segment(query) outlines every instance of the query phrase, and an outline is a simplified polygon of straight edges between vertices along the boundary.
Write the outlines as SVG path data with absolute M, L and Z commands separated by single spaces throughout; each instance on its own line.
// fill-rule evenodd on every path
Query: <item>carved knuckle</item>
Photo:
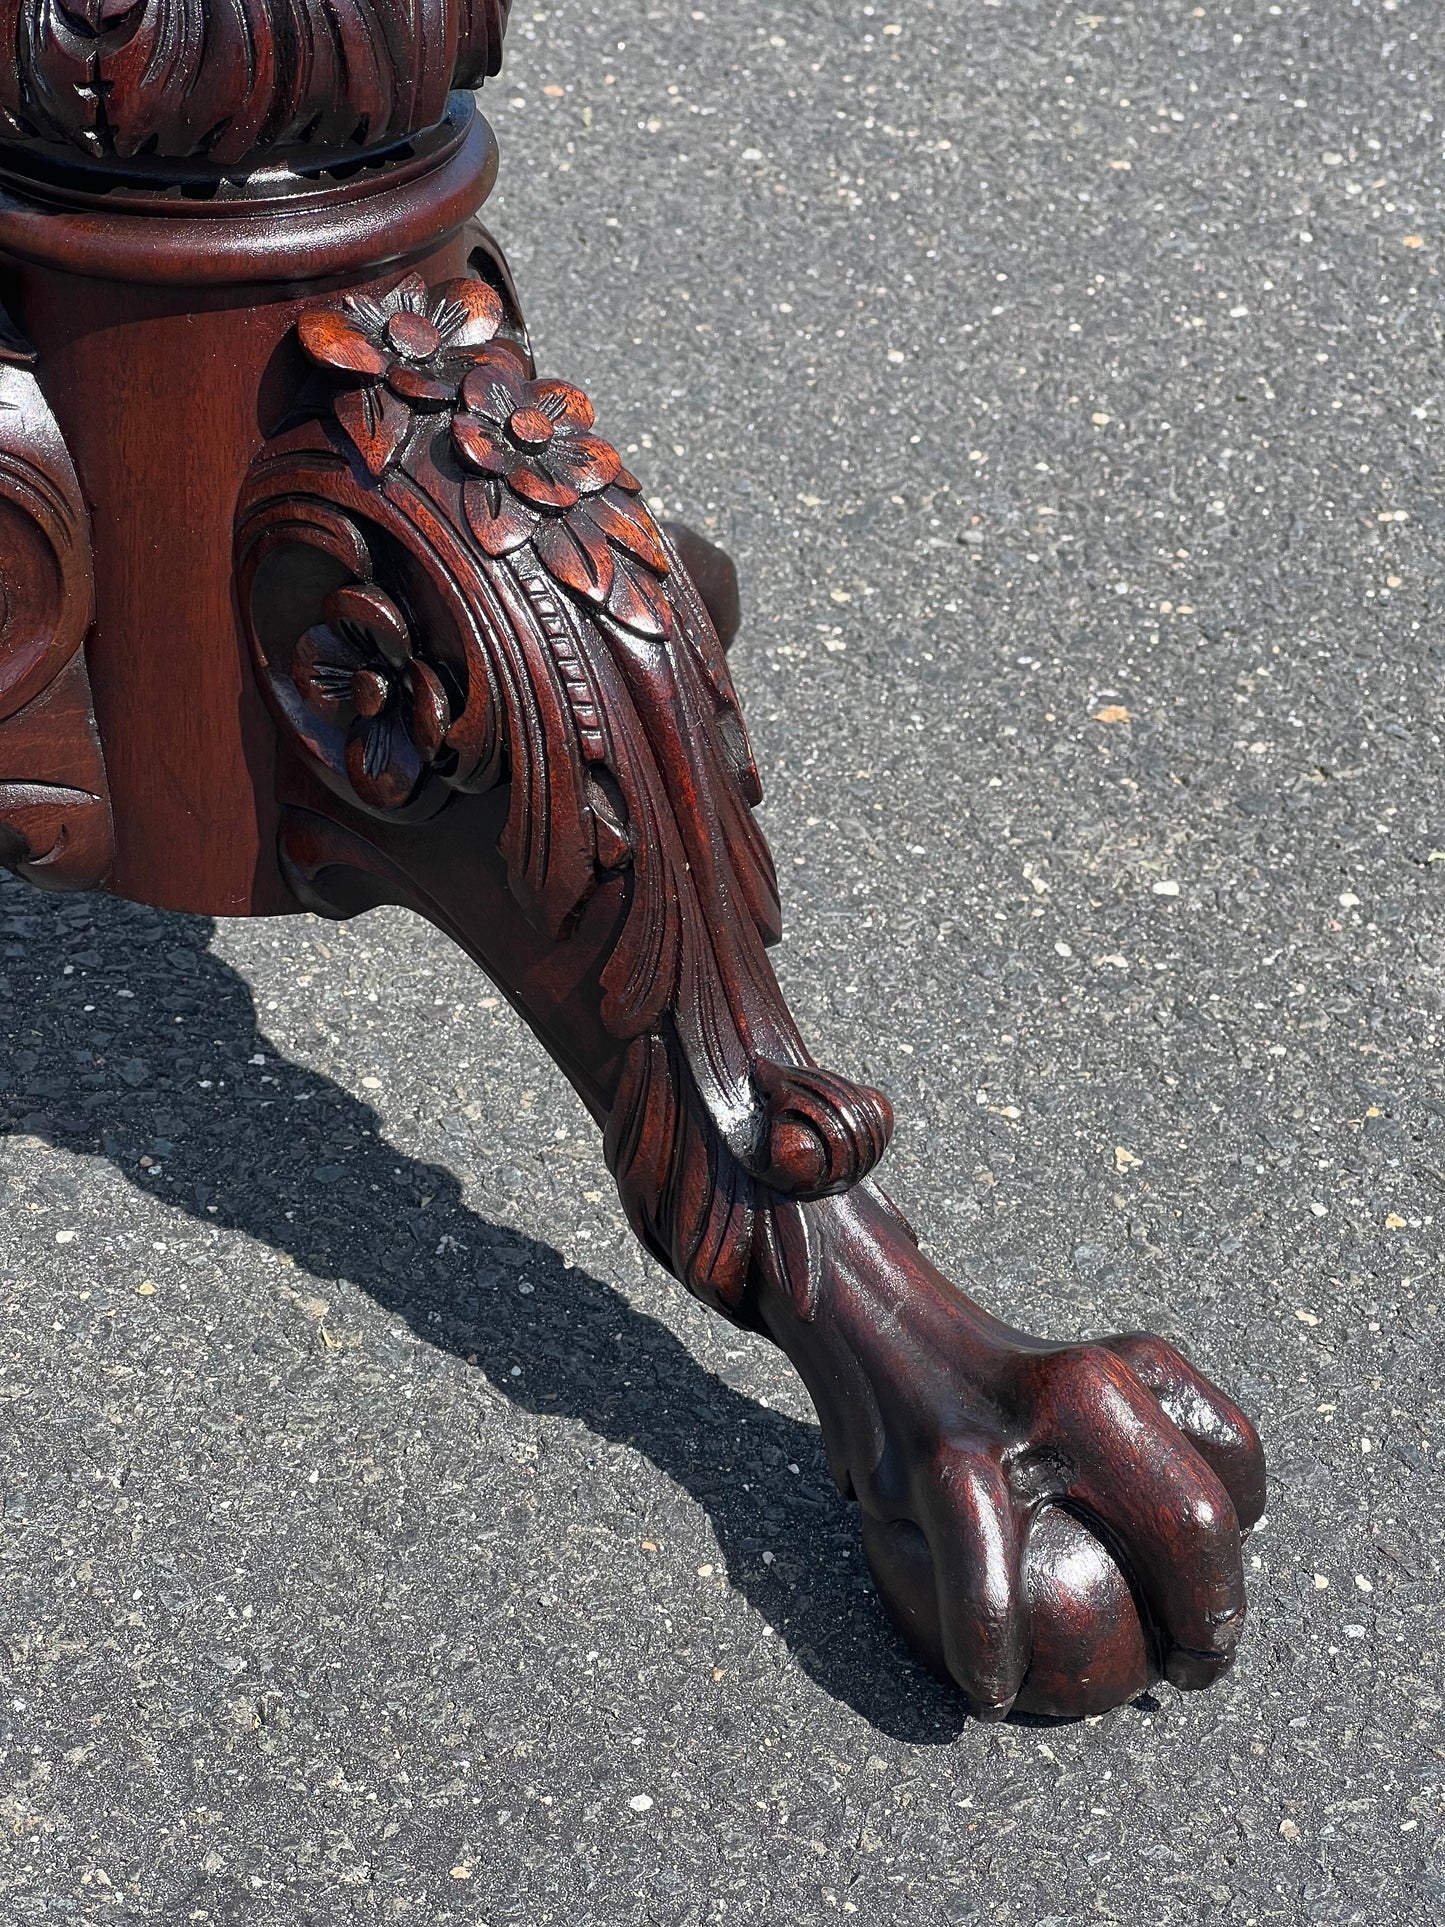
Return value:
M 1221 1501 L 1210 1494 L 1196 1491 L 1188 1494 L 1172 1508 L 1179 1530 L 1191 1540 L 1215 1539 L 1236 1534 L 1236 1524 L 1227 1500 Z
M 1085 1343 L 1058 1354 L 1056 1372 L 1062 1387 L 1072 1399 L 1085 1403 L 1093 1403 L 1114 1393 L 1130 1373 L 1130 1368 L 1109 1349 L 1099 1343 Z
M 1009 1504 L 1008 1482 L 997 1461 L 980 1442 L 945 1439 L 935 1445 L 927 1460 L 928 1483 L 933 1497 L 933 1510 L 952 1525 L 993 1538 L 998 1520 Z
M 814 1199 L 851 1189 L 877 1165 L 887 1147 L 893 1124 L 891 1107 L 883 1094 L 813 1067 L 785 1067 L 762 1060 L 754 1072 L 766 1109 L 766 1142 L 758 1175 L 770 1186 L 793 1196 Z
M 974 1474 L 972 1455 L 969 1446 L 945 1434 L 931 1443 L 924 1462 L 929 1486 L 953 1499 L 971 1490 Z
M 1135 1370 L 1162 1382 L 1174 1382 L 1193 1379 L 1196 1375 L 1186 1359 L 1172 1344 L 1156 1335 L 1148 1333 L 1132 1333 L 1119 1342 L 1117 1348 Z

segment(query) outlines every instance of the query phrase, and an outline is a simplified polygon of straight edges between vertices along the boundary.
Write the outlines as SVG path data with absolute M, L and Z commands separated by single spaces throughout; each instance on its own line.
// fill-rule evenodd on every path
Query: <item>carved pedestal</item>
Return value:
M 8 318 L 0 344 L 0 857 L 42 887 L 103 887 L 160 906 L 228 915 L 409 905 L 451 934 L 508 995 L 596 1117 L 629 1219 L 650 1252 L 718 1311 L 783 1346 L 814 1396 L 839 1490 L 860 1504 L 868 1558 L 893 1617 L 927 1661 L 959 1683 L 979 1713 L 1097 1711 L 1167 1676 L 1198 1687 L 1229 1666 L 1245 1612 L 1239 1538 L 1263 1507 L 1263 1462 L 1249 1421 L 1166 1344 L 1138 1334 L 1064 1348 L 1011 1331 L 942 1278 L 872 1178 L 892 1127 L 886 1099 L 812 1063 L 765 954 L 780 926 L 775 874 L 753 815 L 759 784 L 724 650 L 738 619 L 730 565 L 696 535 L 658 527 L 579 388 L 539 376 L 504 260 L 473 218 L 495 172 L 493 140 L 461 85 L 496 68 L 503 0 L 253 0 L 225 7 L 188 0 L 9 0 L 0 88 L 0 293 Z

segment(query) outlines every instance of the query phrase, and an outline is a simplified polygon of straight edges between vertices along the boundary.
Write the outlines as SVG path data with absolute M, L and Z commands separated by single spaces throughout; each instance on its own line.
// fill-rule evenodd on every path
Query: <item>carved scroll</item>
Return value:
M 76 890 L 95 887 L 104 877 L 114 856 L 110 809 L 81 646 L 93 619 L 94 599 L 89 521 L 73 466 L 32 370 L 34 355 L 0 309 L 0 862 L 47 889 Z
M 563 943 L 602 881 L 622 882 L 625 907 L 600 975 L 601 1020 L 623 1047 L 605 1146 L 633 1224 L 648 1246 L 700 1296 L 736 1312 L 755 1262 L 781 1273 L 805 1310 L 816 1288 L 806 1203 L 859 1184 L 883 1153 L 892 1123 L 886 1099 L 814 1066 L 779 993 L 764 947 L 780 930 L 774 868 L 752 814 L 759 785 L 726 658 L 700 597 L 614 448 L 595 433 L 591 403 L 569 383 L 536 379 L 515 318 L 490 282 L 474 277 L 430 289 L 413 276 L 380 301 L 355 297 L 305 316 L 300 341 L 316 368 L 318 416 L 280 436 L 256 461 L 237 516 L 238 589 L 264 683 L 276 710 L 322 779 L 352 810 L 423 823 L 471 792 L 505 793 L 500 845 L 511 895 L 534 929 Z M 306 864 L 292 850 L 293 875 L 304 892 Z
M 387 145 L 430 128 L 442 119 L 449 88 L 475 86 L 498 69 L 509 0 L 0 0 L 0 31 L 9 54 L 0 68 L 0 138 L 65 143 L 102 160 L 197 158 L 228 167 L 266 150 L 301 145 L 334 154 Z

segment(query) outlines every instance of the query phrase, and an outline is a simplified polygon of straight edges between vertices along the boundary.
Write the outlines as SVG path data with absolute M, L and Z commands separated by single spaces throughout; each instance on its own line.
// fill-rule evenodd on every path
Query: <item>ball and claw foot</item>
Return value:
M 814 1319 L 801 1321 L 785 1299 L 761 1301 L 763 1323 L 796 1364 L 815 1401 L 835 1479 L 862 1506 L 864 1550 L 883 1602 L 899 1631 L 934 1672 L 963 1688 L 977 1717 L 1000 1720 L 1013 1709 L 1063 1718 L 1095 1714 L 1136 1696 L 1161 1675 L 1183 1690 L 1204 1688 L 1231 1666 L 1246 1612 L 1240 1538 L 1263 1514 L 1265 1477 L 1258 1437 L 1246 1416 L 1166 1342 L 1136 1333 L 1073 1346 L 1047 1344 L 1014 1331 L 966 1299 L 922 1255 L 892 1218 L 864 1194 L 831 1202 L 822 1236 L 829 1276 Z

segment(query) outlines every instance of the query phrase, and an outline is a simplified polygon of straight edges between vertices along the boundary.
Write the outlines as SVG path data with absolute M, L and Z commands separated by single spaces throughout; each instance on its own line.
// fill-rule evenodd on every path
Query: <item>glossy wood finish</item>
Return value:
M 25 13 L 16 66 L 0 83 L 14 141 L 0 160 L 0 291 L 9 307 L 0 377 L 23 401 L 0 445 L 0 716 L 0 856 L 42 883 L 94 882 L 156 904 L 221 913 L 408 905 L 449 933 L 511 998 L 597 1119 L 627 1215 L 648 1249 L 703 1301 L 784 1348 L 810 1389 L 840 1492 L 861 1506 L 867 1554 L 889 1613 L 924 1660 L 960 1685 L 979 1714 L 1098 1712 L 1162 1675 L 1203 1687 L 1231 1664 L 1245 1614 L 1240 1538 L 1263 1508 L 1264 1466 L 1250 1421 L 1167 1344 L 1138 1333 L 1063 1347 L 1019 1333 L 964 1297 L 931 1263 L 873 1178 L 893 1125 L 886 1098 L 812 1061 L 766 955 L 781 919 L 773 863 L 753 815 L 760 787 L 726 653 L 740 615 L 729 561 L 687 529 L 659 527 L 580 388 L 538 375 L 506 264 L 467 218 L 491 182 L 491 141 L 463 97 L 441 117 L 439 86 L 498 47 L 504 6 L 392 0 L 240 0 L 257 51 L 237 50 L 231 12 L 168 0 L 52 0 Z M 281 10 L 318 28 L 312 62 L 285 73 L 275 60 Z M 138 58 L 169 22 L 179 32 L 168 66 Z M 9 475 L 45 477 L 45 505 L 11 485 Z M 99 75 L 110 85 L 103 126 L 85 89 Z

